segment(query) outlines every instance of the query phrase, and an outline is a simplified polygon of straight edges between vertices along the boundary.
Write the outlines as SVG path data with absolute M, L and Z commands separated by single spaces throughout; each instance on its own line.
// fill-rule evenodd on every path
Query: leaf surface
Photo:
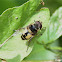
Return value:
M 25 26 L 24 25 L 28 26 L 27 25 L 34 22 L 33 18 L 32 20 L 30 20 L 31 18 L 34 14 L 37 15 L 35 12 L 37 8 L 38 7 L 40 2 L 42 1 L 40 0 L 31 0 L 29 1 L 28 1 L 22 5 L 18 7 L 10 8 L 3 12 L 0 17 L 0 44 L 1 44 L 7 39 L 15 32 L 12 31 L 20 28 Z M 17 32 L 15 36 L 11 37 L 11 39 L 10 39 L 4 44 L 2 48 L 0 48 L 0 58 L 7 60 L 9 62 L 16 62 L 14 61 L 19 62 L 22 60 L 24 59 L 22 58 L 24 58 L 28 55 L 29 55 L 31 51 L 33 46 L 29 48 L 28 52 L 26 52 L 27 48 L 27 44 L 26 46 L 27 40 L 25 41 L 24 42 L 21 38 L 21 34 L 19 34 L 23 32 L 23 30 L 22 30 L 18 32 Z M 29 24 L 26 24 L 27 23 Z
M 43 33 L 44 34 L 36 39 L 38 40 L 34 40 L 39 42 L 41 43 L 45 43 L 43 44 L 45 45 L 49 43 L 54 43 L 56 39 L 57 40 L 62 34 L 62 7 L 61 7 L 55 11 L 55 13 L 51 16 L 47 29 L 46 27 L 46 31 Z M 56 58 L 55 56 L 57 55 L 51 51 L 48 51 L 48 50 L 44 48 L 45 47 L 36 43 L 35 44 L 33 50 L 29 56 L 24 59 L 27 60 L 52 60 Z M 61 48 L 59 47 L 55 49 Z M 47 14 L 47 16 L 48 16 L 48 15 Z M 46 25 L 47 27 L 47 24 Z M 52 46 L 52 48 L 53 48 L 53 47 Z
M 52 16 L 51 16 L 49 25 L 44 34 L 37 40 L 41 41 L 39 42 L 44 41 L 44 43 L 49 43 L 54 41 L 59 38 L 62 34 L 62 7 L 61 7 L 57 10 L 56 11 Z

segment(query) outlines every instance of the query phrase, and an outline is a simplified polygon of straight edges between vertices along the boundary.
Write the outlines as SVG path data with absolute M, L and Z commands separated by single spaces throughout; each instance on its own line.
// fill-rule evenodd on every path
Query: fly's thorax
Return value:
M 29 26 L 29 32 L 34 35 L 38 32 L 37 31 L 34 26 L 34 25 L 35 24 Z
M 31 26 L 28 26 L 27 29 L 29 33 L 33 34 L 33 33 L 29 27 Z
M 24 40 L 25 40 L 29 39 L 35 35 L 38 31 L 39 30 L 42 28 L 42 23 L 38 21 L 35 21 L 35 23 L 31 24 L 25 28 L 25 31 L 24 29 L 22 36 L 20 37 Z

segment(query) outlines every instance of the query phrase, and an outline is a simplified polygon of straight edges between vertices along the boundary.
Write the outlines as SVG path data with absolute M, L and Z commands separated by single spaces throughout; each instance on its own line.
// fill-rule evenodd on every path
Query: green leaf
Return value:
M 1 62 L 1 58 L 0 61 Z
M 49 17 L 50 13 L 49 15 L 49 10 L 46 8 L 41 9 L 39 12 L 35 12 L 35 11 L 38 6 L 40 2 L 40 0 L 31 0 L 26 3 L 19 7 L 12 8 L 8 9 L 4 12 L 3 13 L 0 17 L 1 22 L 0 20 L 0 25 L 1 29 L 0 27 L 1 31 L 0 29 L 0 35 L 3 35 L 1 36 L 0 37 L 0 43 L 3 43 L 7 38 L 13 34 L 13 30 L 16 29 L 23 27 L 25 27 L 30 24 L 34 22 L 34 20 L 38 20 L 42 21 L 43 25 L 43 27 L 47 26 L 44 24 L 47 24 L 50 16 Z M 7 60 L 9 62 L 16 62 L 14 61 L 19 62 L 28 55 L 29 55 L 32 50 L 33 46 L 31 42 L 31 46 L 30 46 L 28 51 L 26 53 L 27 48 L 27 44 L 26 46 L 27 40 L 23 41 L 20 37 L 21 36 L 20 33 L 22 33 L 23 30 L 22 30 L 18 32 L 17 32 L 15 36 L 14 36 L 6 42 L 0 50 L 0 58 Z
M 29 61 L 33 60 L 36 61 L 34 60 L 39 60 L 37 61 L 42 60 L 40 61 L 45 60 L 52 60 L 56 58 L 54 53 L 45 49 L 43 45 L 38 45 L 40 44 L 35 43 L 34 47 L 30 55 L 26 57 L 23 61 L 27 61 L 31 60 Z
M 31 0 L 25 3 L 26 3 L 19 7 L 10 8 L 3 12 L 2 15 L 0 16 L 0 34 L 1 36 L 0 36 L 0 43 L 4 42 L 4 40 L 6 40 L 11 35 L 13 34 L 13 31 L 15 29 L 21 28 L 22 26 L 25 25 L 26 22 L 28 22 L 31 17 L 35 13 L 35 11 L 41 1 L 41 0 L 36 0 L 36 3 L 35 0 Z M 22 22 L 22 21 L 24 21 Z M 17 18 L 18 18 L 18 19 Z M 24 22 L 24 23 L 23 23 Z
M 34 20 L 32 20 L 34 19 L 30 20 L 33 15 L 37 16 L 35 15 L 39 15 L 37 13 L 35 14 L 35 12 L 37 8 L 38 7 L 40 2 L 42 1 L 40 0 L 31 0 L 22 5 L 18 7 L 10 8 L 3 12 L 1 16 L 0 17 L 0 44 L 1 44 L 7 39 L 14 33 L 13 30 L 23 27 L 23 24 L 24 26 L 27 22 L 28 24 L 32 22 L 33 24 Z M 22 60 L 24 59 L 22 58 L 24 58 L 28 55 L 29 55 L 31 51 L 33 46 L 29 48 L 28 52 L 26 52 L 27 48 L 26 42 L 28 41 L 26 40 L 27 41 L 23 41 L 20 37 L 22 36 L 20 34 L 23 30 L 20 32 L 20 31 L 16 33 L 16 35 L 12 37 L 12 38 L 8 40 L 6 44 L 5 43 L 1 49 L 0 47 L 0 58 L 5 59 L 9 62 L 16 62 L 14 61 L 19 62 Z
M 33 39 L 33 41 L 30 43 L 31 44 L 29 48 L 28 51 L 27 51 L 27 44 L 26 44 L 27 43 L 27 40 L 24 41 L 24 40 L 21 39 L 20 37 L 21 36 L 20 33 L 24 30 L 18 31 L 15 36 L 13 36 L 11 39 L 9 39 L 5 45 L 3 45 L 3 47 L 0 49 L 0 58 L 6 59 L 8 62 L 14 62 L 16 61 L 19 62 L 24 59 L 22 59 L 29 55 L 32 50 L 33 47 L 33 41 L 36 41 Z M 36 12 L 23 27 L 26 27 L 28 25 L 34 22 L 34 20 L 39 20 L 43 22 L 43 25 L 47 26 L 45 24 L 48 24 L 48 21 L 50 16 L 48 8 L 44 8 L 42 9 L 39 12 Z M 39 18 L 39 15 L 40 15 L 40 18 Z M 45 23 L 46 20 L 46 23 Z M 48 16 L 47 16 L 48 15 Z M 45 18 L 44 18 L 45 17 Z M 27 52 L 26 51 L 27 51 Z
M 26 60 L 52 60 L 56 59 L 55 55 L 56 57 L 56 54 L 49 50 L 48 52 L 48 50 L 44 48 L 44 46 L 45 45 L 51 43 L 55 42 L 55 40 L 59 38 L 62 34 L 62 7 L 61 7 L 57 10 L 56 11 L 52 16 L 50 19 L 50 22 L 47 28 L 46 29 L 46 30 L 43 34 L 42 36 L 38 37 L 36 41 L 41 42 L 39 43 L 43 43 L 45 44 L 43 45 L 38 45 L 40 44 L 35 43 L 33 50 L 29 56 L 25 58 L 24 62 Z M 54 48 L 60 50 L 62 49 L 62 48 L 58 47 L 59 48 Z M 52 49 L 54 49 L 53 47 Z M 47 49 L 47 46 L 46 47 Z
M 50 19 L 50 22 L 48 27 L 45 32 L 38 40 L 38 41 L 42 42 L 40 41 L 44 41 L 44 43 L 49 43 L 54 41 L 59 38 L 62 34 L 62 7 L 61 7 L 57 10 L 56 11 L 52 16 Z

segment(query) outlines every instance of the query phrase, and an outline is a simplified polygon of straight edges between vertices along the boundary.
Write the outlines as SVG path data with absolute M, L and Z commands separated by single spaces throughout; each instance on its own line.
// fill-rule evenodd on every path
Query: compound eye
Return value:
M 42 23 L 40 26 L 40 30 L 42 27 Z

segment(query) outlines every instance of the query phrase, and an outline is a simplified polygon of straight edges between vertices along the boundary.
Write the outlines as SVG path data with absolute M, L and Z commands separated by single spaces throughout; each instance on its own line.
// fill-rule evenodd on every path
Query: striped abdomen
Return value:
M 23 39 L 21 40 L 27 40 L 31 38 L 32 36 L 33 35 L 28 32 L 24 33 L 26 34 L 22 34 L 21 38 Z

